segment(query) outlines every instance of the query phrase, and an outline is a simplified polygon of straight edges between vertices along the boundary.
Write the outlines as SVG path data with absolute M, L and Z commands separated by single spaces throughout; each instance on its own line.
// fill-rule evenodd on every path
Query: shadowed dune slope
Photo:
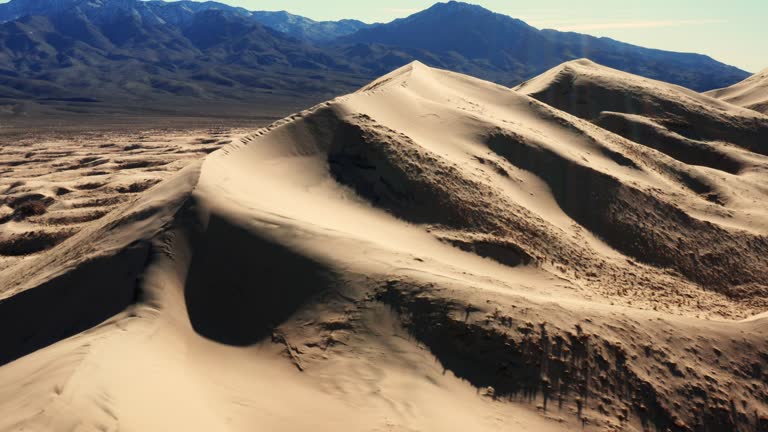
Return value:
M 764 138 L 768 132 L 768 117 L 747 109 L 677 86 L 636 76 L 602 66 L 585 59 L 562 64 L 516 87 L 517 91 L 526 94 L 557 108 L 604 126 L 611 126 L 610 116 L 623 115 L 626 121 L 632 121 L 632 115 L 642 116 L 662 129 L 659 133 L 669 133 L 704 142 L 725 141 L 754 152 L 764 155 L 768 154 L 768 146 Z M 649 143 L 655 140 L 649 136 L 641 130 L 630 138 Z
M 0 272 L 0 310 L 4 329 L 23 322 L 25 334 L 4 341 L 0 368 L 0 430 L 55 428 L 111 430 L 412 430 L 633 431 L 713 432 L 762 430 L 768 427 L 768 322 L 764 316 L 768 287 L 768 244 L 765 202 L 768 159 L 752 142 L 722 143 L 734 131 L 761 122 L 762 116 L 719 102 L 695 122 L 731 122 L 718 140 L 676 136 L 659 149 L 630 139 L 511 89 L 415 63 L 386 75 L 357 92 L 311 108 L 243 137 L 145 192 L 51 250 Z M 625 111 L 655 133 L 671 133 L 657 116 L 684 116 L 682 99 L 666 106 L 656 93 L 627 84 L 625 99 L 658 100 L 653 112 Z M 730 156 L 722 167 L 686 161 L 677 141 Z M 88 284 L 72 283 L 93 265 L 114 278 L 86 277 Z M 617 112 L 608 84 L 605 109 Z M 34 305 L 55 300 L 59 312 Z M 693 101 L 707 107 L 710 99 L 686 94 Z M 700 130 L 711 134 L 720 126 L 700 124 Z M 142 260 L 127 259 L 139 246 Z

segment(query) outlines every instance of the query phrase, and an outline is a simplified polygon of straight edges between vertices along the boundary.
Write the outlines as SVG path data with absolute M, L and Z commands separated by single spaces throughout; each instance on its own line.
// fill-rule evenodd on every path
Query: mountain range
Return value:
M 125 108 L 167 107 L 169 111 L 187 111 L 214 103 L 268 104 L 280 100 L 306 106 L 353 90 L 373 78 L 417 59 L 428 65 L 465 73 L 511 87 L 563 62 L 585 57 L 616 69 L 702 91 L 730 86 L 750 76 L 747 72 L 702 55 L 659 51 L 581 34 L 536 29 L 519 20 L 474 5 L 458 2 L 440 3 L 414 15 L 385 24 L 368 24 L 353 20 L 321 22 L 283 12 L 255 12 L 214 2 L 115 0 L 13 0 L 0 7 L 0 112 L 25 113 L 33 104 L 78 111 L 108 104 Z

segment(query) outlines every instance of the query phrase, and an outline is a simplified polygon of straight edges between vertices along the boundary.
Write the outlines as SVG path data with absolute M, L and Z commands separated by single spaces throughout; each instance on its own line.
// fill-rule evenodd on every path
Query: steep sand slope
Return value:
M 760 232 L 764 232 L 768 217 L 762 201 L 766 195 L 763 185 L 765 156 L 768 152 L 768 117 L 680 87 L 631 75 L 583 59 L 563 64 L 515 88 L 519 92 L 529 95 L 549 105 L 570 113 L 646 147 L 645 151 L 653 149 L 675 160 L 680 181 L 701 196 L 725 210 L 725 218 L 712 219 L 712 214 L 695 213 L 697 217 L 751 232 L 760 225 Z M 739 209 L 735 214 L 727 209 Z
M 630 124 L 634 123 L 631 116 L 637 115 L 645 117 L 664 132 L 682 136 L 687 139 L 701 141 L 727 141 L 732 144 L 763 155 L 768 155 L 768 145 L 764 138 L 768 132 L 768 117 L 754 111 L 724 102 L 678 86 L 636 76 L 603 66 L 585 59 L 565 63 L 516 87 L 516 91 L 529 95 L 550 105 L 585 119 L 610 127 L 620 122 L 615 116 Z M 641 136 L 649 132 L 640 132 Z
M 705 93 L 707 95 L 727 102 L 736 105 L 751 109 L 768 115 L 768 68 L 741 82 L 726 88 L 715 90 Z
M 151 189 L 45 254 L 0 272 L 0 328 L 16 330 L 0 334 L 4 366 L 0 368 L 0 430 L 398 430 L 498 430 L 545 431 L 596 430 L 753 431 L 768 428 L 768 319 L 756 317 L 736 322 L 766 310 L 768 243 L 764 215 L 766 156 L 739 149 L 741 170 L 707 181 L 716 170 L 687 164 L 503 87 L 415 63 L 383 77 L 360 91 L 292 116 L 226 147 Z M 714 202 L 704 188 L 723 194 L 722 202 Z

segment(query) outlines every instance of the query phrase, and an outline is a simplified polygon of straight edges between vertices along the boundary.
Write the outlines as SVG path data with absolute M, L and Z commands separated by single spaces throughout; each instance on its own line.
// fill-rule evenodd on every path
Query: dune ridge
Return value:
M 51 426 L 131 430 L 244 430 L 260 427 L 272 430 L 494 430 L 511 425 L 525 431 L 609 430 L 750 431 L 768 428 L 766 305 L 768 243 L 763 186 L 768 160 L 758 144 L 764 122 L 759 114 L 673 88 L 659 89 L 636 78 L 617 77 L 592 64 L 576 61 L 514 90 L 415 62 L 375 81 L 355 93 L 326 102 L 242 137 L 178 173 L 44 254 L 0 272 L 0 308 L 27 319 L 25 326 L 34 336 L 8 340 L 0 375 L 0 431 Z M 671 137 L 662 149 L 600 126 L 606 110 Z M 573 82 L 588 82 L 591 107 L 575 107 L 555 98 L 565 71 L 583 66 L 599 75 L 576 70 Z M 696 147 L 730 157 L 730 170 L 682 160 L 685 149 Z M 60 276 L 87 269 L 90 262 L 113 278 L 88 278 L 94 286 L 74 290 Z M 64 295 L 60 314 L 37 310 L 23 295 Z M 686 104 L 696 104 L 696 135 L 684 135 L 666 115 L 687 119 Z M 615 106 L 620 93 L 654 102 L 650 111 Z M 117 307 L 94 297 L 94 293 L 123 292 Z M 101 324 L 71 322 L 76 315 L 103 319 Z M 114 276 L 117 262 L 127 266 L 121 285 Z
M 751 109 L 768 115 L 768 68 L 742 81 L 726 88 L 713 90 L 705 93 L 710 96 L 732 104 Z

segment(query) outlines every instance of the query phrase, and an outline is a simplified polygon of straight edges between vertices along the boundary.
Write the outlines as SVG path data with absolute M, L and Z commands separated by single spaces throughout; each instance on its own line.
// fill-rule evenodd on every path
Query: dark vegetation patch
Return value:
M 20 256 L 27 255 L 43 251 L 51 248 L 57 245 L 73 235 L 75 231 L 60 230 L 62 231 L 32 231 L 16 235 L 0 241 L 0 255 L 9 256 Z
M 101 188 L 105 186 L 105 183 L 91 182 L 90 183 L 86 183 L 75 186 L 76 189 L 81 190 L 87 191 L 90 190 L 95 190 Z
M 46 217 L 44 221 L 46 224 L 57 225 L 75 225 L 100 219 L 110 212 L 107 210 L 97 210 L 86 213 L 75 215 L 54 216 Z
M 128 185 L 123 185 L 115 187 L 115 190 L 120 193 L 127 194 L 137 193 L 145 191 L 154 186 L 161 181 L 157 179 L 152 179 L 150 180 L 146 180 L 134 182 Z
M 102 198 L 97 198 L 89 199 L 82 201 L 72 203 L 72 207 L 77 209 L 80 208 L 84 208 L 103 207 L 115 205 L 126 201 L 126 197 L 118 195 Z
M 136 169 L 161 166 L 169 164 L 167 161 L 151 160 L 136 160 L 134 161 L 130 161 L 118 162 L 118 169 L 122 169 L 126 170 L 131 169 Z
M 4 203 L 13 209 L 13 213 L 4 218 L 0 219 L 0 223 L 4 223 L 13 220 L 21 221 L 28 218 L 45 214 L 49 206 L 54 203 L 54 199 L 40 194 L 29 194 L 27 195 L 5 198 Z

